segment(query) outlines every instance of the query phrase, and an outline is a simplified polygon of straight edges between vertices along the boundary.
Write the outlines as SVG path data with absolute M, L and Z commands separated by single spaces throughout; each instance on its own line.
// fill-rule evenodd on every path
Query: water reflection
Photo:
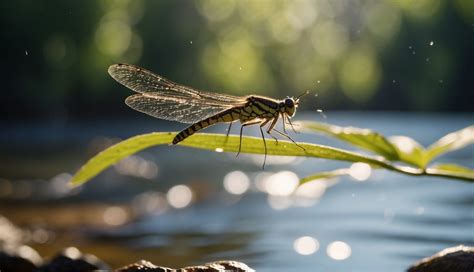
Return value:
M 267 197 L 267 201 L 270 207 L 275 210 L 283 210 L 288 208 L 291 206 L 292 202 L 290 198 L 286 196 L 278 196 L 269 194 Z
M 239 195 L 243 194 L 244 193 L 249 189 L 250 185 L 250 181 L 248 177 L 244 172 L 240 171 L 234 171 L 229 173 L 224 177 L 224 179 L 223 184 L 226 191 L 232 194 Z
M 32 231 L 31 236 L 32 240 L 36 243 L 43 244 L 47 242 L 51 239 L 51 236 L 55 236 L 53 234 L 42 228 L 39 228 Z
M 170 205 L 175 208 L 183 208 L 187 206 L 191 203 L 193 197 L 193 193 L 190 187 L 189 187 L 185 185 L 176 185 L 171 188 L 168 192 L 166 196 L 167 199 Z
M 132 203 L 133 211 L 134 209 L 135 214 L 140 215 L 154 214 L 156 215 L 164 213 L 168 210 L 168 203 L 165 194 L 159 192 L 152 191 L 146 192 L 139 195 L 135 197 Z
M 312 237 L 308 236 L 302 236 L 304 237 L 300 237 L 294 241 L 293 247 L 295 251 L 299 254 L 304 255 L 309 255 L 313 254 L 318 251 L 320 246 L 318 240 Z
M 302 161 L 304 159 L 291 156 L 275 156 L 269 155 L 268 157 L 267 155 L 266 165 L 270 166 L 271 165 L 285 165 L 296 164 Z M 261 166 L 262 162 L 261 156 L 245 156 L 247 157 L 256 165 Z
M 116 206 L 112 206 L 105 209 L 102 216 L 105 223 L 112 226 L 117 226 L 122 225 L 128 221 L 129 217 L 126 211 L 121 207 Z
M 295 206 L 308 207 L 312 206 L 317 203 L 319 199 L 323 196 L 326 191 L 327 186 L 328 188 L 327 180 L 316 180 L 318 181 L 309 182 L 302 185 L 298 187 L 294 193 L 294 202 Z
M 299 182 L 299 178 L 294 172 L 288 171 L 282 171 L 271 175 L 264 179 L 262 184 L 265 191 L 269 194 L 275 196 L 288 196 L 293 193 L 297 186 Z
M 471 184 L 424 178 L 418 182 L 415 178 L 384 172 L 383 182 L 345 182 L 357 177 L 364 181 L 370 178 L 372 170 L 364 164 L 352 164 L 353 176 L 341 178 L 342 182 L 333 187 L 335 180 L 317 180 L 298 187 L 298 174 L 305 175 L 334 166 L 338 168 L 339 164 L 317 160 L 309 160 L 304 163 L 269 167 L 273 172 L 261 170 L 261 163 L 254 165 L 246 160 L 222 159 L 222 155 L 207 151 L 202 164 L 196 150 L 179 150 L 164 146 L 153 158 L 141 153 L 140 158 L 160 163 L 159 178 L 150 182 L 135 182 L 135 176 L 118 175 L 116 171 L 107 171 L 83 187 L 81 194 L 72 195 L 63 187 L 70 174 L 53 167 L 54 173 L 41 179 L 28 180 L 10 176 L 6 179 L 0 179 L 0 196 L 7 197 L 0 207 L 0 212 L 25 226 L 33 224 L 37 226 L 17 236 L 26 237 L 42 255 L 52 246 L 59 248 L 80 242 L 80 250 L 104 256 L 116 267 L 140 258 L 148 259 L 162 265 L 177 266 L 220 259 L 235 259 L 244 261 L 258 270 L 311 271 L 320 264 L 331 270 L 363 270 L 364 256 L 370 256 L 375 270 L 391 267 L 390 271 L 402 271 L 409 263 L 449 245 L 472 242 L 472 191 Z M 433 129 L 439 129 L 424 117 L 412 125 L 412 131 L 434 135 Z M 459 164 L 472 165 L 472 149 L 452 158 Z M 441 127 L 449 130 L 460 122 L 454 118 Z M 59 160 L 42 160 L 42 166 L 57 165 Z M 38 201 L 37 194 L 50 197 L 51 201 Z M 398 127 L 409 128 L 405 116 Z M 433 142 L 427 137 L 416 137 L 423 143 Z M 27 161 L 16 171 L 22 174 Z M 373 120 L 371 116 L 364 116 L 361 120 Z M 78 158 L 75 165 L 79 166 L 83 161 Z M 57 200 L 58 195 L 71 197 Z M 315 254 L 306 259 L 302 254 Z M 366 243 L 372 245 L 361 248 Z
M 288 171 L 284 171 L 275 173 L 267 172 L 261 172 L 255 175 L 254 182 L 256 189 L 267 194 L 267 202 L 272 209 L 279 210 L 283 210 L 292 206 L 305 207 L 310 207 L 316 204 L 326 191 L 328 187 L 332 186 L 337 181 L 334 179 L 321 179 L 299 185 L 299 178 L 294 172 Z
M 352 253 L 351 251 L 351 247 L 346 243 L 341 241 L 334 241 L 327 246 L 327 250 L 326 251 L 328 256 L 331 258 L 335 260 L 344 260 L 350 257 Z
M 147 160 L 141 157 L 136 155 L 132 155 L 124 159 L 119 162 L 114 166 L 116 170 L 119 174 L 148 179 L 155 179 L 158 175 L 158 167 L 156 163 L 150 160 Z
M 359 163 L 353 163 L 350 168 L 349 171 L 350 176 L 356 180 L 357 181 L 365 181 L 370 178 L 372 172 L 372 170 L 369 164 L 363 163 L 357 162 Z

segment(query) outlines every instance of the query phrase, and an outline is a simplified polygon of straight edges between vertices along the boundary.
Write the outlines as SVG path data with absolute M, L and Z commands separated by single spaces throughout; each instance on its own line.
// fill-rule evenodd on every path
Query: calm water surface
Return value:
M 420 258 L 428 256 L 444 248 L 461 244 L 474 246 L 474 186 L 468 183 L 437 178 L 414 178 L 382 170 L 368 172 L 362 166 L 362 175 L 371 175 L 362 181 L 349 177 L 319 182 L 289 196 L 284 195 L 294 187 L 293 180 L 316 172 L 352 166 L 347 163 L 315 159 L 271 158 L 264 172 L 261 167 L 263 157 L 229 154 L 164 146 L 149 149 L 108 170 L 81 188 L 72 191 L 65 186 L 67 178 L 88 158 L 115 140 L 146 132 L 176 130 L 185 126 L 162 122 L 145 117 L 138 120 L 112 120 L 71 124 L 64 120 L 43 124 L 25 124 L 5 123 L 0 134 L 0 143 L 3 151 L 0 157 L 0 195 L 2 199 L 0 213 L 26 229 L 47 231 L 46 239 L 34 237 L 26 242 L 46 257 L 66 246 L 73 245 L 85 252 L 92 253 L 116 267 L 142 259 L 164 266 L 178 267 L 223 259 L 239 260 L 260 271 L 401 271 Z M 407 135 L 427 146 L 445 134 L 474 124 L 474 114 L 452 114 L 360 113 L 327 113 L 329 123 L 371 128 L 387 135 Z M 452 162 L 474 168 L 474 149 L 470 148 L 442 156 L 439 161 Z M 352 148 L 318 135 L 299 134 L 294 136 L 296 140 Z M 324 121 L 320 115 L 299 114 L 296 119 Z M 225 126 L 217 126 L 209 131 L 225 132 Z M 249 129 L 246 135 L 258 135 L 258 129 Z M 228 191 L 246 191 L 240 196 Z

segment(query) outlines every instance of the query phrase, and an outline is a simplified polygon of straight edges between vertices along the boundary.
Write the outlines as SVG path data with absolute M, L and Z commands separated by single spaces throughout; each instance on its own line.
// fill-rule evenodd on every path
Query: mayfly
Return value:
M 198 131 L 212 125 L 223 122 L 230 123 L 227 133 L 229 135 L 232 123 L 237 120 L 241 122 L 239 149 L 237 155 L 239 154 L 241 149 L 243 127 L 259 124 L 262 138 L 264 143 L 265 155 L 263 168 L 265 165 L 267 150 L 263 127 L 268 124 L 267 133 L 276 140 L 278 139 L 270 133 L 274 131 L 289 139 L 301 148 L 286 132 L 285 126 L 286 120 L 293 127 L 290 118 L 294 116 L 299 103 L 299 99 L 308 92 L 304 93 L 295 99 L 288 97 L 283 100 L 275 100 L 264 96 L 250 95 L 241 97 L 224 94 L 201 91 L 174 82 L 140 67 L 127 64 L 114 64 L 109 67 L 108 72 L 117 82 L 138 93 L 126 98 L 125 103 L 134 109 L 157 118 L 184 123 L 193 124 L 175 135 L 172 143 L 177 144 Z M 284 132 L 273 129 L 281 116 Z

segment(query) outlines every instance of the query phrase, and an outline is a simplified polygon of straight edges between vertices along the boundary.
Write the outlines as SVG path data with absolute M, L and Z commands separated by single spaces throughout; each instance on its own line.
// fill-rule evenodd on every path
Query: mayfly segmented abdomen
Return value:
M 268 99 L 264 99 L 255 97 L 251 97 L 249 103 L 243 107 L 239 108 L 240 119 L 242 123 L 250 121 L 254 119 L 266 119 L 273 118 L 279 114 L 278 109 L 278 104 L 274 101 Z
M 226 122 L 232 122 L 239 119 L 238 111 L 233 108 L 231 108 L 203 120 L 195 123 L 177 134 L 173 140 L 173 144 L 177 144 L 198 131 L 205 128 L 217 123 Z

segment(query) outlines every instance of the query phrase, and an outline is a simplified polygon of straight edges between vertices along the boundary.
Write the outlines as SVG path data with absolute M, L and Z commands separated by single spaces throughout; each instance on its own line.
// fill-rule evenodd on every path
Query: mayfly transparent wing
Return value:
M 186 86 L 180 85 L 172 81 L 139 67 L 127 64 L 117 64 L 110 66 L 108 72 L 118 82 L 136 92 L 144 94 L 152 92 L 157 92 L 162 95 L 173 97 L 203 100 L 207 100 L 208 105 L 213 102 L 216 104 L 240 105 L 246 99 L 243 97 L 233 96 L 231 95 L 200 91 Z
M 197 102 L 192 100 L 165 96 L 154 93 L 150 93 L 146 94 L 138 94 L 130 96 L 126 99 L 125 103 L 132 108 L 136 110 L 157 118 L 185 123 L 194 123 L 207 118 L 227 109 L 231 107 L 225 104 L 218 105 L 214 104 L 198 103 L 205 101 L 199 100 Z
M 117 64 L 109 67 L 108 72 L 116 81 L 138 93 L 138 94 L 128 97 L 125 101 L 127 105 L 136 110 L 157 118 L 185 123 L 194 123 L 216 114 L 226 109 L 237 106 L 241 106 L 246 103 L 246 98 L 223 94 L 201 91 L 181 85 L 151 72 L 147 70 L 136 66 L 125 64 Z

